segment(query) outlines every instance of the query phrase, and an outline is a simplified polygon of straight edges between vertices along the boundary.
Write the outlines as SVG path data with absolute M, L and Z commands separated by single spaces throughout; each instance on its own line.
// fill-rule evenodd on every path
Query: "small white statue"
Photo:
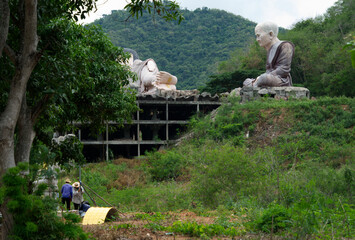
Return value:
M 139 93 L 154 93 L 157 89 L 170 90 L 176 90 L 177 77 L 167 72 L 163 71 L 159 71 L 158 67 L 153 59 L 148 59 L 144 61 L 140 60 L 137 54 L 134 50 L 125 48 L 124 51 L 131 53 L 131 57 L 127 63 L 131 68 L 131 70 L 137 74 L 138 80 L 137 82 L 130 81 L 130 87 L 137 88 Z

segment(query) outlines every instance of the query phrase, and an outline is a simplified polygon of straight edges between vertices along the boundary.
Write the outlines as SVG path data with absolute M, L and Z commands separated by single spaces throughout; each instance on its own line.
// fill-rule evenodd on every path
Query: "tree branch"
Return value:
M 5 43 L 4 51 L 5 53 L 9 58 L 13 64 L 16 64 L 16 54 L 12 49 L 11 47 L 6 44 Z
M 10 11 L 9 4 L 8 0 L 0 0 L 0 58 L 2 57 L 2 53 L 7 39 L 9 28 Z
M 24 40 L 23 51 L 24 55 L 31 55 L 35 53 L 36 53 L 37 49 L 38 40 L 37 31 L 37 0 L 25 0 L 25 18 L 24 33 L 24 37 L 23 42 Z
M 40 115 L 43 111 L 45 109 L 45 105 L 46 105 L 53 95 L 54 94 L 46 94 L 39 102 L 35 107 L 33 111 L 32 112 L 31 120 L 34 125 L 35 123 L 35 122 Z

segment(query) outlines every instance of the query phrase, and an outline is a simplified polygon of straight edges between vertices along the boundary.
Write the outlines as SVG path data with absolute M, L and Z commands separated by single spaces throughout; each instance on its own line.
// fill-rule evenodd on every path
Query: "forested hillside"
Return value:
M 166 22 L 158 17 L 155 18 L 148 15 L 143 16 L 138 19 L 130 18 L 126 21 L 128 17 L 128 13 L 122 10 L 114 11 L 93 23 L 101 26 L 108 35 L 113 43 L 118 46 L 136 50 L 141 60 L 153 58 L 157 63 L 160 70 L 167 71 L 178 77 L 177 89 L 193 89 L 203 85 L 207 82 L 210 75 L 216 73 L 218 62 L 228 59 L 232 51 L 237 48 L 245 48 L 254 39 L 254 29 L 255 23 L 243 18 L 224 11 L 213 9 L 204 8 L 193 11 L 182 10 L 185 20 L 180 25 L 176 22 Z
M 333 7 L 329 8 L 323 16 L 313 19 L 304 20 L 296 24 L 292 30 L 285 34 L 285 38 L 289 39 L 295 43 L 297 53 L 293 67 L 294 69 L 293 74 L 295 81 L 302 84 L 310 89 L 314 95 L 342 96 L 341 95 L 355 97 L 355 69 L 351 66 L 350 53 L 344 47 L 346 43 L 353 39 L 355 35 L 355 1 L 351 0 L 340 0 Z

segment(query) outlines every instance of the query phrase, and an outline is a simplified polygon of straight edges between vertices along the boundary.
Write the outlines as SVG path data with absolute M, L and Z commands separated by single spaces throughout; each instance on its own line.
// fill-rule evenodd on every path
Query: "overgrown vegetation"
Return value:
M 88 164 L 82 170 L 82 181 L 107 201 L 116 206 L 122 213 L 137 212 L 135 218 L 145 222 L 144 228 L 154 232 L 164 232 L 175 235 L 181 234 L 206 240 L 215 236 L 235 237 L 252 233 L 259 236 L 272 235 L 290 239 L 331 239 L 352 238 L 355 232 L 354 225 L 355 215 L 353 193 L 354 186 L 355 152 L 354 146 L 355 100 L 351 98 L 332 98 L 326 97 L 315 100 L 301 100 L 291 99 L 287 101 L 264 98 L 258 101 L 239 104 L 239 98 L 231 97 L 216 112 L 207 116 L 197 116 L 191 120 L 189 132 L 190 137 L 185 139 L 179 146 L 161 151 L 152 152 L 139 159 L 119 159 L 105 163 Z M 24 239 L 56 239 L 66 236 L 73 239 L 84 239 L 88 238 L 75 223 L 80 220 L 69 215 L 67 220 L 63 222 L 56 216 L 55 209 L 58 203 L 47 198 L 39 198 L 46 186 L 40 185 L 30 196 L 27 181 L 33 181 L 32 175 L 39 171 L 39 166 L 31 168 L 31 174 L 24 178 L 18 174 L 24 169 L 21 165 L 5 175 L 1 196 L 2 202 L 8 201 L 9 211 L 14 214 L 15 226 L 13 235 Z M 170 211 L 178 212 L 182 210 L 187 210 L 199 216 L 207 216 L 216 218 L 213 222 L 205 223 L 194 221 L 178 221 L 168 217 Z M 42 146 L 43 154 L 33 156 L 40 162 L 51 163 L 55 157 L 60 155 Z M 117 232 L 127 230 L 138 231 L 139 227 L 129 224 L 116 224 L 112 222 L 110 229 Z M 98 206 L 108 206 L 105 202 L 95 197 Z M 69 173 L 73 181 L 79 173 L 75 170 Z M 62 185 L 65 175 L 61 174 L 59 184 Z M 49 228 L 60 235 L 51 235 Z
M 354 236 L 354 223 L 355 215 L 353 193 L 354 185 L 354 167 L 355 151 L 354 147 L 355 103 L 353 98 L 321 98 L 317 100 L 297 100 L 281 101 L 268 99 L 242 104 L 238 104 L 238 98 L 231 98 L 214 115 L 191 119 L 190 133 L 194 135 L 177 147 L 163 151 L 146 154 L 146 160 L 133 160 L 142 162 L 133 166 L 130 171 L 139 171 L 147 177 L 122 189 L 106 188 L 114 179 L 106 178 L 113 167 L 95 169 L 95 165 L 91 164 L 84 170 L 85 174 L 83 181 L 87 181 L 112 204 L 119 206 L 122 211 L 163 212 L 188 209 L 202 216 L 208 215 L 213 210 L 218 210 L 219 221 L 212 225 L 189 222 L 177 222 L 167 226 L 163 224 L 161 216 L 141 215 L 141 219 L 147 219 L 150 223 L 146 227 L 161 231 L 173 232 L 207 239 L 215 235 L 232 237 L 253 232 L 261 234 L 276 234 L 287 238 L 298 239 L 314 238 L 331 239 L 350 238 Z M 115 165 L 118 170 L 127 164 L 120 159 L 108 165 Z M 238 216 L 239 220 L 233 220 L 231 216 Z
M 47 197 L 40 197 L 48 186 L 45 184 L 40 184 L 37 189 L 33 194 L 28 194 L 28 185 L 29 181 L 28 177 L 24 177 L 20 172 L 28 170 L 28 166 L 25 164 L 20 164 L 16 167 L 10 169 L 3 177 L 3 185 L 1 189 L 0 196 L 1 205 L 6 202 L 10 214 L 13 214 L 14 223 L 14 227 L 8 239 L 20 240 L 21 239 L 35 240 L 62 239 L 89 239 L 88 234 L 84 232 L 78 223 L 82 220 L 78 215 L 70 213 L 64 213 L 63 216 L 65 221 L 58 216 L 56 211 L 58 204 L 53 198 Z

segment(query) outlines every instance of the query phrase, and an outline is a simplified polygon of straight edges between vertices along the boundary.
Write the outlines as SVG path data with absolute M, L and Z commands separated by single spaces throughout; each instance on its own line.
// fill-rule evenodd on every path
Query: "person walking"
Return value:
M 73 197 L 72 201 L 74 205 L 74 209 L 78 211 L 81 204 L 83 201 L 83 197 L 84 191 L 82 187 L 79 182 L 75 182 L 72 186 L 73 186 Z
M 61 191 L 61 198 L 63 206 L 65 203 L 68 211 L 69 209 L 70 211 L 70 204 L 73 197 L 73 188 L 71 184 L 69 183 L 71 183 L 70 179 L 67 178 L 65 181 L 66 183 L 62 186 Z

